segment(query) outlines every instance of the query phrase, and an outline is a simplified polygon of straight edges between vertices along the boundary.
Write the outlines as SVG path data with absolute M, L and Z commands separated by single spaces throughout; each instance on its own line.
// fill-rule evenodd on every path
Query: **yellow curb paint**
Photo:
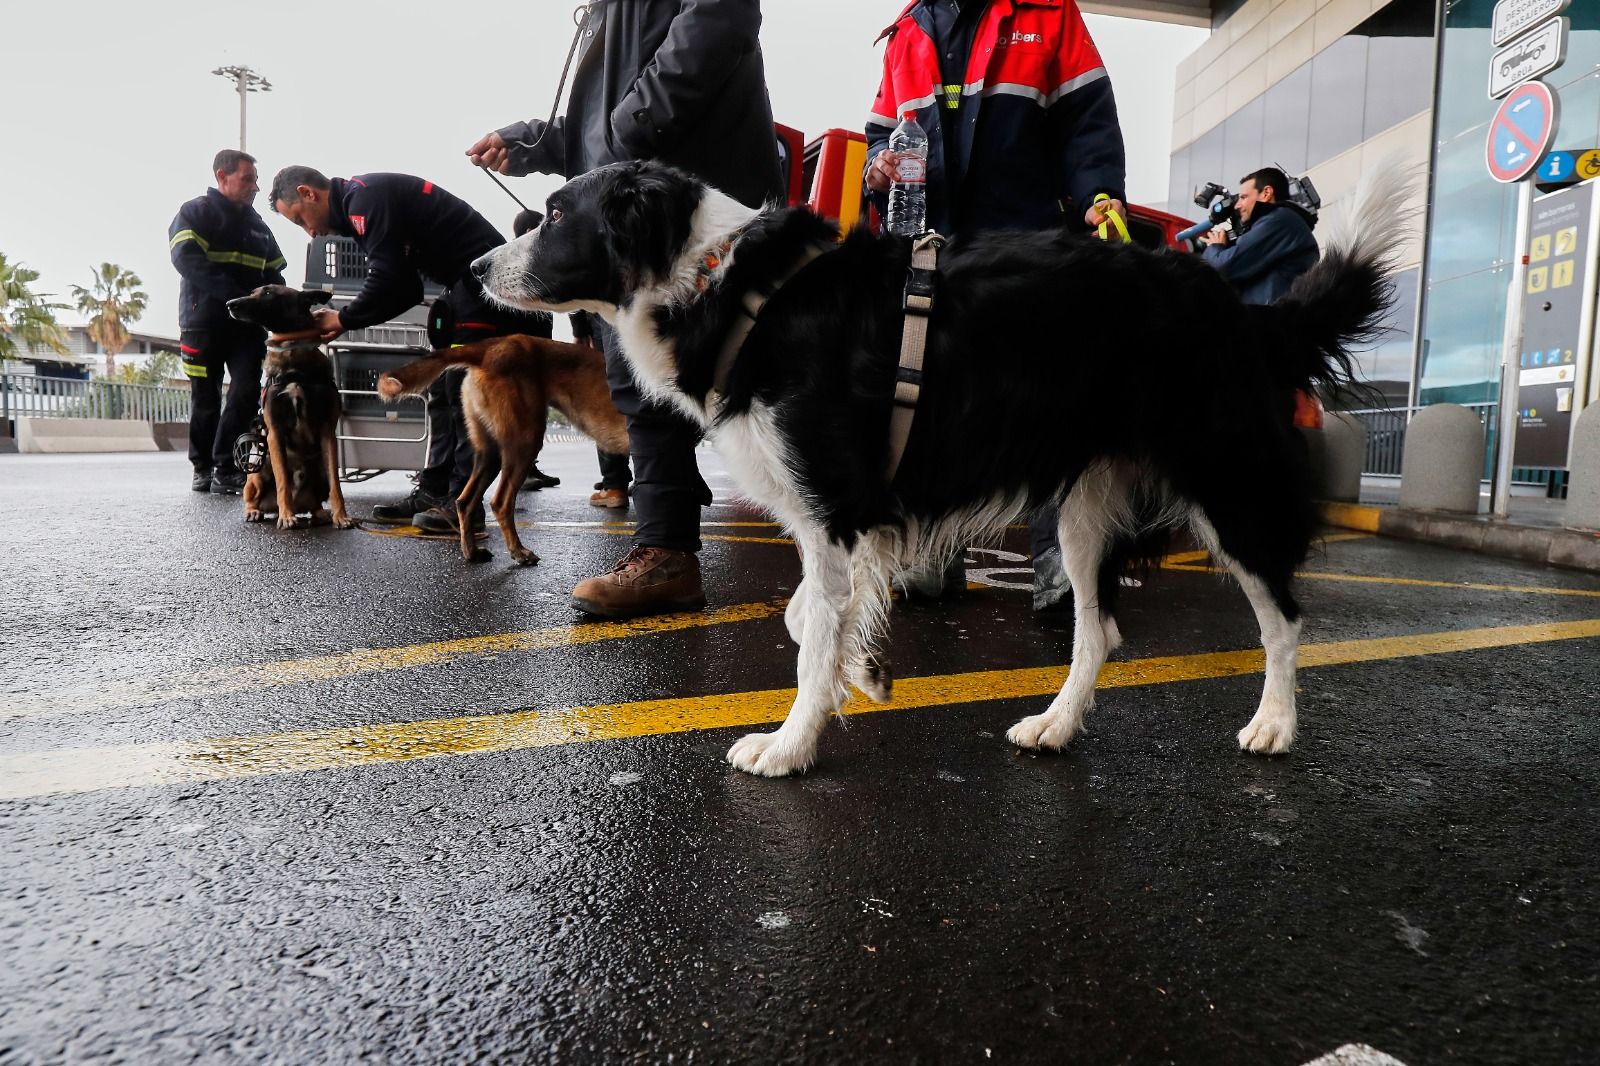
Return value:
M 1342 503 L 1324 502 L 1319 504 L 1321 517 L 1328 524 L 1375 534 L 1379 532 L 1381 509 L 1374 507 Z
M 795 691 L 782 689 L 537 711 L 527 711 L 278 734 L 39 752 L 0 758 L 0 799 L 24 799 L 67 793 L 262 776 L 434 758 L 504 752 L 575 743 L 755 725 L 779 721 L 787 712 Z M 1583 621 L 1489 628 L 1304 645 L 1299 650 L 1300 666 L 1310 668 L 1600 637 L 1600 619 Z M 1068 675 L 1063 666 L 906 678 L 896 683 L 893 703 L 879 707 L 858 697 L 846 706 L 845 714 L 911 709 L 1053 695 Z M 1263 670 L 1263 652 L 1254 649 L 1156 658 L 1107 664 L 1096 687 L 1115 688 L 1257 674 Z
M 194 674 L 108 683 L 89 689 L 67 690 L 0 707 L 0 720 L 67 712 L 96 711 L 178 700 L 213 697 L 236 692 L 439 664 L 462 657 L 557 648 L 757 620 L 783 613 L 786 599 L 707 610 L 655 616 L 616 622 L 592 622 L 537 630 L 484 635 L 415 645 L 360 650 L 302 659 L 238 665 Z

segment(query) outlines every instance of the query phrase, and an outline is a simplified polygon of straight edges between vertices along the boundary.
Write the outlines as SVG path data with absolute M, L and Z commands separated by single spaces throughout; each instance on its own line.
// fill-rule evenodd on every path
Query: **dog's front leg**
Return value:
M 323 436 L 322 443 L 323 458 L 328 480 L 332 522 L 337 528 L 348 529 L 357 527 L 360 522 L 348 515 L 339 477 L 337 435 L 337 420 Z
M 806 539 L 803 561 L 805 594 L 798 613 L 801 642 L 798 664 L 798 692 L 788 716 L 778 731 L 746 735 L 733 745 L 726 758 L 738 769 L 761 776 L 778 777 L 805 770 L 813 763 L 819 738 L 831 714 L 839 709 L 848 695 L 845 672 L 847 643 L 846 616 L 851 594 L 851 551 L 819 535 Z
M 269 401 L 263 408 L 269 459 L 272 469 L 278 509 L 276 524 L 279 529 L 295 528 L 298 524 L 291 489 L 291 473 L 272 412 L 272 405 Z

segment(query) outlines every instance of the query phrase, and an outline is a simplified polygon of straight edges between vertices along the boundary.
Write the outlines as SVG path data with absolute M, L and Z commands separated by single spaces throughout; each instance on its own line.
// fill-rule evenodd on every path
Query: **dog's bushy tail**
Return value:
M 392 402 L 402 396 L 421 395 L 446 371 L 456 366 L 477 366 L 481 364 L 485 349 L 482 344 L 471 344 L 448 349 L 436 349 L 430 354 L 386 373 L 380 377 L 377 388 L 384 401 Z
M 1358 397 L 1365 389 L 1356 379 L 1353 351 L 1378 339 L 1396 296 L 1391 278 L 1401 246 L 1411 233 L 1416 210 L 1409 205 L 1420 174 L 1418 168 L 1387 160 L 1363 176 L 1352 203 L 1337 220 L 1319 262 L 1297 280 L 1287 295 L 1271 306 L 1288 348 L 1273 364 L 1288 374 L 1285 384 L 1302 389 L 1316 388 L 1328 397 Z

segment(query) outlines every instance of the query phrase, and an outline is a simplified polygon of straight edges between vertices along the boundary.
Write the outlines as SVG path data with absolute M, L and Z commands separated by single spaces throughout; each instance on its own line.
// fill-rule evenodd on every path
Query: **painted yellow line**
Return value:
M 0 758 L 0 799 L 22 799 L 66 793 L 253 777 L 433 758 L 496 753 L 576 743 L 755 725 L 781 720 L 795 695 L 791 688 L 547 710 L 541 710 L 265 735 L 39 752 Z M 1302 645 L 1299 664 L 1306 668 L 1446 654 L 1566 640 L 1600 638 L 1600 619 L 1468 630 Z M 1064 666 L 907 678 L 896 682 L 894 703 L 882 708 L 857 698 L 844 713 L 911 709 L 1053 695 L 1068 675 Z M 1259 674 L 1263 669 L 1263 652 L 1256 649 L 1155 658 L 1108 664 L 1098 682 L 1102 689 Z
M 1295 577 L 1299 579 L 1407 586 L 1469 591 L 1501 592 L 1525 594 L 1600 598 L 1600 589 L 1579 589 L 1554 587 L 1504 585 L 1466 582 L 1458 582 L 1392 577 L 1376 575 L 1342 574 L 1322 572 L 1296 572 Z M 1227 570 L 1218 566 L 1164 565 L 1164 569 L 1201 573 L 1228 574 Z
M 127 680 L 45 694 L 0 706 L 0 720 L 67 712 L 96 711 L 163 702 L 211 697 L 244 691 L 440 664 L 462 657 L 557 648 L 763 619 L 783 613 L 787 600 L 772 601 L 614 622 L 592 622 L 527 631 L 492 634 L 405 646 L 358 650 L 304 659 L 245 664 L 185 675 Z

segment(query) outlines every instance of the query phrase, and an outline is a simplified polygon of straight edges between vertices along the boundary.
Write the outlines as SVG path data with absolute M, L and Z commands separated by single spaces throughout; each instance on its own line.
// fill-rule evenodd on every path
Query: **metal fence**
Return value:
M 1368 428 L 1367 447 L 1363 473 L 1371 475 L 1400 476 L 1407 426 L 1411 416 L 1422 408 L 1399 408 L 1350 410 L 1339 413 L 1358 417 Z M 1491 479 L 1497 448 L 1498 424 L 1498 403 L 1493 401 L 1461 404 L 1477 415 L 1484 430 L 1485 450 L 1482 476 L 1485 481 Z M 1540 468 L 1513 468 L 1512 482 L 1527 485 L 1544 485 L 1553 491 L 1560 490 L 1565 483 L 1564 472 Z
M 1368 432 L 1366 456 L 1362 473 L 1371 475 L 1400 476 L 1406 430 L 1411 417 L 1420 407 L 1397 407 L 1391 408 L 1346 410 L 1338 413 L 1359 418 L 1366 425 Z M 1496 437 L 1498 404 L 1494 402 L 1481 402 L 1460 405 L 1474 411 L 1485 430 L 1486 453 L 1485 477 L 1492 466 Z
M 58 417 L 138 420 L 152 422 L 187 422 L 190 417 L 190 392 L 187 388 L 58 378 L 0 372 L 0 419 Z

